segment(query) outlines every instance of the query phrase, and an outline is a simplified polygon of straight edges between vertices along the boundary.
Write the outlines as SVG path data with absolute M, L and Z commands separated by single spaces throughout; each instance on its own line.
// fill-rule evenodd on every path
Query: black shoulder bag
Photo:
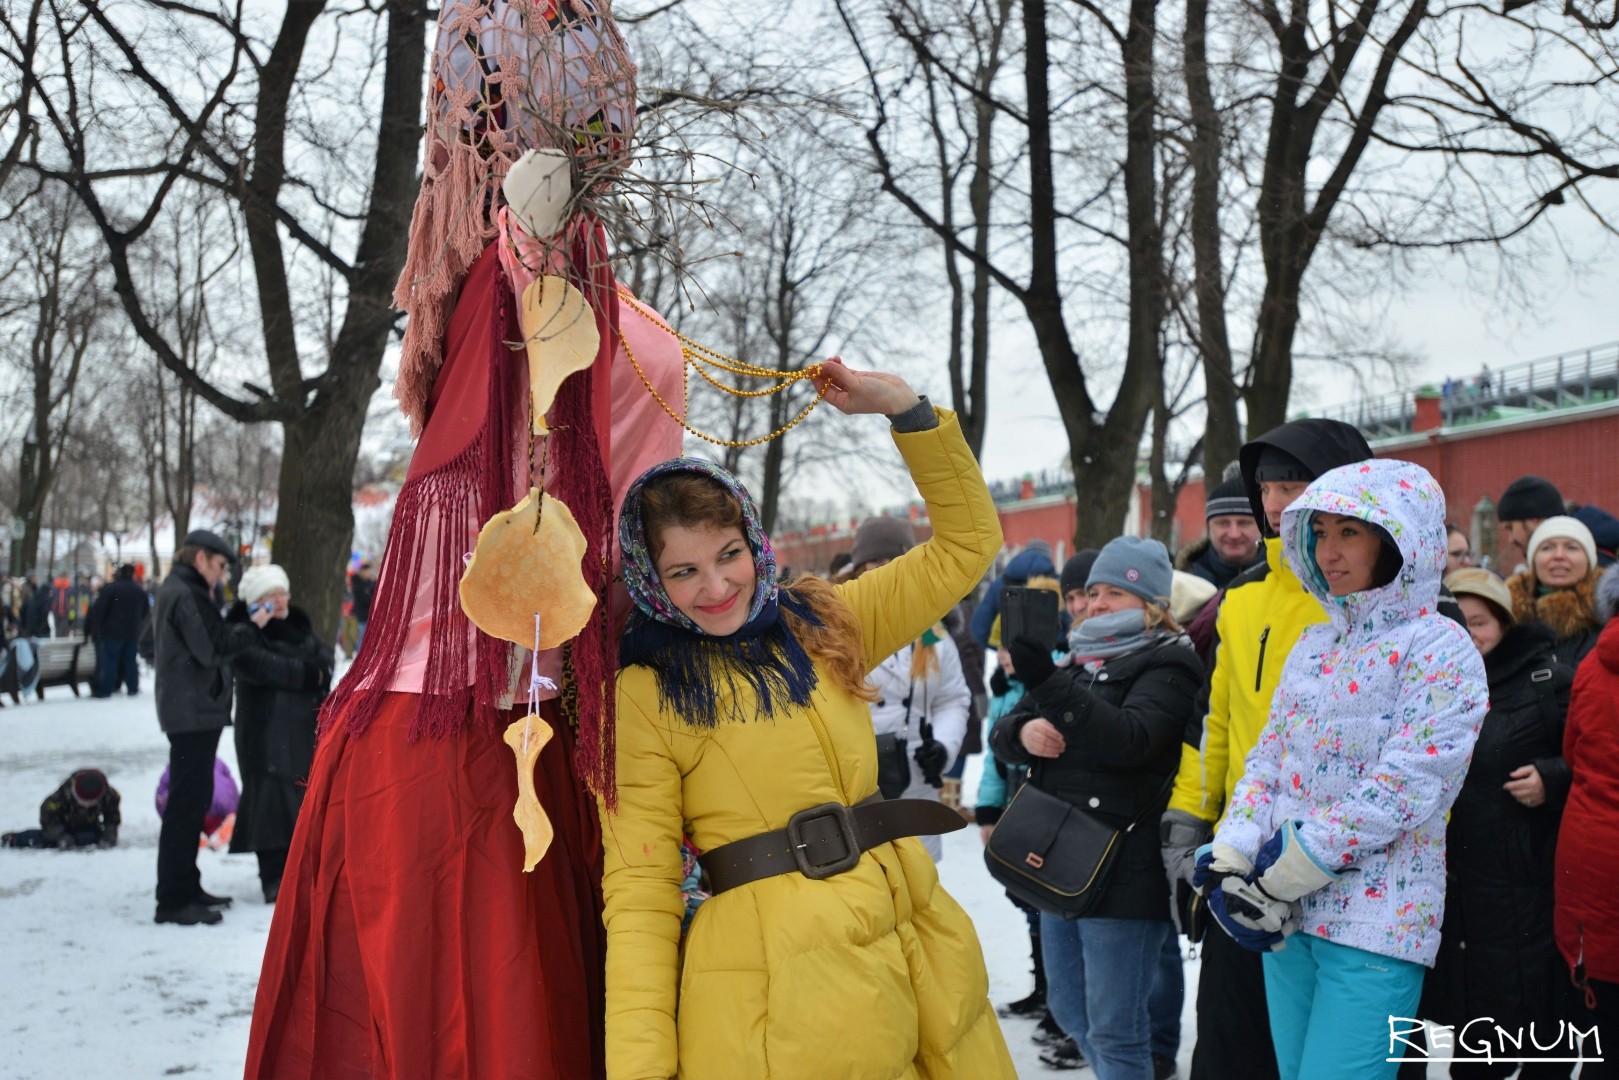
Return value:
M 1046 914 L 1071 920 L 1090 914 L 1105 893 L 1127 838 L 1146 818 L 1163 813 L 1159 803 L 1168 794 L 1174 783 L 1174 774 L 1142 814 L 1121 829 L 1036 786 L 1033 776 L 1019 789 L 996 823 L 984 852 L 988 872 L 1013 896 Z

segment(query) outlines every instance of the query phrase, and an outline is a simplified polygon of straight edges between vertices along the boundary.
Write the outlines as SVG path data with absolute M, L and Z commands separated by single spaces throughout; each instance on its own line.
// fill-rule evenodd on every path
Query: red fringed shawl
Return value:
M 321 730 L 341 721 L 353 736 L 363 734 L 398 674 L 421 589 L 430 589 L 432 615 L 427 663 L 410 738 L 451 736 L 476 723 L 497 732 L 497 711 L 511 684 L 511 645 L 475 629 L 459 606 L 458 581 L 484 521 L 515 504 L 514 462 L 527 459 L 529 446 L 515 444 L 512 416 L 526 363 L 514 297 L 490 245 L 468 271 L 444 339 L 444 360 L 427 403 L 427 419 L 407 480 L 399 492 L 363 649 L 322 709 Z M 570 507 L 588 543 L 583 576 L 599 600 L 590 623 L 573 642 L 564 701 L 577 725 L 576 770 L 592 791 L 613 802 L 613 686 L 616 652 L 607 596 L 613 508 L 609 475 L 610 367 L 617 322 L 616 287 L 607 263 L 603 232 L 598 227 L 578 230 L 569 262 L 582 270 L 568 274 L 595 310 L 601 341 L 595 364 L 565 381 L 553 408 L 548 487 Z

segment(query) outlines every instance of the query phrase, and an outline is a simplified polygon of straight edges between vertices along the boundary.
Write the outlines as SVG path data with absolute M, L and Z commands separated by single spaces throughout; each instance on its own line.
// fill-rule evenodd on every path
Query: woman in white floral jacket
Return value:
M 1445 500 L 1437 482 L 1419 465 L 1375 459 L 1322 474 L 1282 516 L 1283 551 L 1292 569 L 1328 612 L 1330 622 L 1308 628 L 1288 658 L 1269 718 L 1214 842 L 1199 852 L 1201 887 L 1220 926 L 1247 947 L 1262 951 L 1272 1035 L 1283 1080 L 1305 1077 L 1394 1077 L 1402 1046 L 1392 1018 L 1415 1016 L 1425 968 L 1434 964 L 1444 907 L 1445 814 L 1460 790 L 1488 701 L 1483 661 L 1463 628 L 1436 611 L 1445 557 Z

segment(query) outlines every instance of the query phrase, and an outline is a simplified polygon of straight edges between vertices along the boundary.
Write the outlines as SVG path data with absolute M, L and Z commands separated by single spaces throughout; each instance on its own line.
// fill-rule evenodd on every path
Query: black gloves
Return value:
M 930 738 L 922 741 L 914 752 L 913 756 L 923 774 L 924 780 L 930 785 L 936 788 L 942 788 L 942 773 L 949 763 L 947 748 L 941 742 Z
M 104 849 L 113 847 L 117 845 L 119 827 L 116 825 L 105 825 L 101 835 L 97 840 L 97 846 Z
M 1003 696 L 1010 691 L 1010 682 L 1004 670 L 998 664 L 990 676 L 989 687 L 992 694 L 997 697 Z
M 1056 666 L 1051 657 L 1051 647 L 1049 643 L 1040 643 L 1021 637 L 1012 641 L 1008 646 L 1015 673 L 1026 688 L 1032 691 L 1042 684 L 1056 672 Z

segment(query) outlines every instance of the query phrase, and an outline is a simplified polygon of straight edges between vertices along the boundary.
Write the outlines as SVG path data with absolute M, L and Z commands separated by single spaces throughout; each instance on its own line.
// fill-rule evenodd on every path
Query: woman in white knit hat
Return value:
M 1596 611 L 1595 588 L 1600 576 L 1595 541 L 1588 527 L 1573 516 L 1559 515 L 1545 519 L 1532 534 L 1527 549 L 1527 566 L 1508 580 L 1514 618 L 1521 622 L 1537 620 L 1549 626 L 1556 636 L 1557 660 L 1574 668 L 1592 649 L 1602 625 Z
M 308 614 L 290 604 L 290 584 L 284 569 L 274 564 L 250 567 L 238 586 L 238 600 L 227 613 L 226 621 L 248 623 L 253 613 L 266 607 L 272 615 L 252 646 L 232 660 L 235 683 L 235 737 L 242 787 L 231 853 L 256 852 L 265 902 L 275 902 L 314 753 L 317 712 L 331 684 L 333 650 L 316 635 Z

